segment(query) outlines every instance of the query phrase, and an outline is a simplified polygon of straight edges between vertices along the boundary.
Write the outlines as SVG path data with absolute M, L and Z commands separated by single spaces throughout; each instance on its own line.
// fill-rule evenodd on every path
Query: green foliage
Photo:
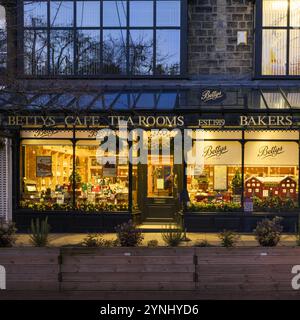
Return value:
M 149 240 L 147 244 L 147 247 L 153 248 L 158 247 L 158 241 L 156 240 Z
M 231 185 L 233 192 L 233 194 L 238 195 L 242 193 L 242 177 L 239 171 L 236 171 L 236 172 L 232 180 Z
M 162 232 L 161 235 L 163 240 L 167 245 L 171 247 L 175 247 L 179 245 L 183 240 L 184 232 L 183 234 L 182 230 L 172 226 L 173 225 L 170 225 L 167 230 Z
M 49 243 L 49 236 L 50 226 L 48 223 L 48 217 L 46 217 L 45 220 L 39 220 L 39 218 L 33 219 L 31 221 L 31 231 L 30 240 L 33 245 L 37 247 L 43 247 L 48 245 Z
M 254 232 L 256 239 L 261 246 L 266 247 L 272 247 L 276 246 L 279 242 L 281 238 L 281 235 L 283 228 L 281 225 L 282 218 L 278 217 L 275 217 L 275 218 L 271 220 L 269 219 L 265 219 L 259 222 L 258 223 L 256 228 Z
M 276 212 L 285 211 L 290 211 L 295 210 L 296 206 L 293 200 L 289 198 L 285 199 L 283 199 L 277 196 L 273 196 L 275 197 L 268 197 L 263 199 L 257 198 L 259 197 L 254 197 L 253 200 L 254 209 L 257 211 L 278 211 Z
M 11 247 L 15 244 L 16 238 L 16 233 L 17 229 L 15 227 L 15 223 L 11 222 L 7 222 L 3 219 L 0 219 L 0 247 Z
M 195 242 L 194 246 L 197 247 L 211 247 L 212 245 L 205 239 L 203 240 L 199 240 Z
M 131 219 L 129 222 L 121 224 L 116 227 L 117 238 L 119 242 L 122 247 L 135 247 L 141 244 L 144 238 L 144 236 L 140 230 L 136 228 L 136 226 Z
M 240 204 L 227 202 L 222 202 L 210 203 L 200 202 L 198 203 L 194 203 L 189 206 L 188 209 L 191 212 L 236 212 L 241 210 L 241 208 Z
M 75 171 L 75 182 L 76 186 L 80 185 L 82 181 L 82 178 L 76 169 Z M 69 182 L 72 186 L 73 182 L 73 170 L 71 174 L 69 177 Z
M 103 239 L 103 235 L 99 234 L 88 234 L 83 240 L 81 243 L 82 246 L 89 247 L 114 247 L 118 245 L 118 242 L 115 240 L 111 240 Z
M 221 241 L 221 246 L 227 248 L 236 246 L 236 245 L 240 238 L 240 236 L 236 233 L 232 231 L 228 230 L 225 230 L 218 235 L 218 236 Z
M 88 202 L 84 202 L 86 203 L 79 204 L 75 209 L 75 210 L 87 212 L 98 212 L 96 213 L 103 212 L 111 212 L 128 211 L 128 205 L 126 204 L 113 204 L 105 203 L 95 204 Z M 74 210 L 71 204 L 60 204 L 48 202 L 34 203 L 32 203 L 23 201 L 21 202 L 20 203 L 20 207 L 24 209 L 28 209 L 36 211 L 74 211 Z

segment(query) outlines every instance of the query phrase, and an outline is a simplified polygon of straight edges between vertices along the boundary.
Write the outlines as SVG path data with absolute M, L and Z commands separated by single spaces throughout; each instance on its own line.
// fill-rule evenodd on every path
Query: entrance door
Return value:
M 173 220 L 176 211 L 178 207 L 178 175 L 177 168 L 174 164 L 174 160 L 173 156 L 158 156 L 154 157 L 149 155 L 147 169 L 147 194 L 146 203 L 144 207 L 144 221 L 150 221 L 167 222 Z

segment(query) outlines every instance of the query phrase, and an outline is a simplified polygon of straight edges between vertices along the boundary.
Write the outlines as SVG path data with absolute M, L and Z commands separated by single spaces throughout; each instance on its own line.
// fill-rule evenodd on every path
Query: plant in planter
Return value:
M 254 232 L 256 239 L 261 246 L 266 247 L 272 247 L 276 246 L 279 242 L 281 238 L 281 235 L 283 228 L 281 225 L 282 218 L 278 217 L 275 217 L 275 218 L 271 220 L 269 219 L 265 219 L 260 222 L 258 222 L 257 226 Z
M 194 246 L 197 247 L 211 247 L 212 245 L 205 239 L 203 240 L 199 240 L 195 242 Z
M 228 230 L 225 230 L 218 235 L 218 236 L 221 241 L 221 246 L 226 248 L 233 247 L 236 245 L 240 238 L 240 236 L 236 233 L 232 231 Z
M 158 247 L 158 241 L 156 240 L 149 240 L 147 243 L 147 247 L 152 248 Z
M 119 242 L 122 247 L 135 247 L 141 244 L 144 238 L 144 236 L 140 230 L 136 228 L 136 226 L 131 219 L 129 222 L 121 224 L 116 227 L 117 238 Z
M 167 245 L 171 247 L 175 247 L 179 245 L 183 240 L 184 233 L 183 233 L 181 229 L 175 228 L 171 225 L 172 226 L 169 226 L 167 230 L 162 232 L 161 235 L 163 240 Z
M 11 247 L 15 244 L 16 238 L 16 233 L 17 229 L 15 227 L 15 223 L 11 222 L 7 222 L 3 219 L 0 219 L 0 247 Z
M 236 172 L 232 180 L 231 184 L 232 190 L 234 195 L 241 195 L 242 191 L 242 177 L 240 171 L 236 171 Z
M 33 245 L 37 247 L 44 247 L 48 245 L 49 243 L 49 236 L 50 226 L 48 223 L 48 217 L 46 217 L 45 220 L 39 220 L 39 218 L 33 219 L 32 218 L 31 225 L 31 231 L 30 240 Z

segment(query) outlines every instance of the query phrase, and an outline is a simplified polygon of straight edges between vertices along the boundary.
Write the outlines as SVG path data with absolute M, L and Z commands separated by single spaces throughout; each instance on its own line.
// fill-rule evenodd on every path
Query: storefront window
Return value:
M 300 18 L 300 5 L 298 0 L 261 0 L 263 13 L 262 16 L 262 75 L 293 75 L 291 76 L 300 75 L 299 34 L 299 30 L 298 30 Z
M 73 157 L 73 149 L 70 141 L 65 141 L 45 140 L 23 140 L 21 147 L 21 175 L 22 179 L 21 184 L 21 207 L 32 208 L 38 210 L 55 210 L 71 208 L 72 200 L 72 179 Z
M 178 75 L 182 73 L 181 62 L 181 37 L 182 33 L 181 16 L 183 6 L 185 1 L 174 0 L 116 1 L 107 0 L 81 1 L 51 1 L 23 1 L 24 15 L 23 33 L 24 37 L 24 74 L 29 75 L 108 75 L 112 74 L 127 75 Z
M 87 211 L 95 210 L 100 211 L 104 210 L 111 211 L 117 211 L 128 210 L 128 198 L 129 176 L 127 155 L 123 155 L 117 154 L 116 159 L 116 164 L 107 163 L 103 164 L 98 162 L 97 151 L 99 143 L 92 141 L 79 141 L 76 145 L 76 200 L 77 208 Z
M 298 177 L 299 173 L 298 162 L 298 144 L 294 142 L 262 141 L 247 142 L 245 146 L 245 198 L 252 199 L 255 210 L 259 211 L 288 209 L 292 209 L 297 206 L 298 198 Z
M 230 211 L 239 210 L 241 206 L 242 183 L 241 178 L 241 146 L 239 142 L 223 141 L 204 141 L 204 167 L 187 166 L 187 189 L 189 194 L 191 209 L 202 211 Z

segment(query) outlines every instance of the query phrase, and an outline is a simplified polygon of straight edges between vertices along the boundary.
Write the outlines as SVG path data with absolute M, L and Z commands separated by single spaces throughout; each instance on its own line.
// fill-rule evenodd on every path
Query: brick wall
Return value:
M 250 77 L 252 72 L 253 54 L 253 29 L 254 5 L 251 0 L 188 0 L 188 74 L 194 78 L 196 78 L 207 75 L 221 75 L 231 77 L 235 76 L 242 77 Z M 237 45 L 237 31 L 248 31 L 248 45 Z

